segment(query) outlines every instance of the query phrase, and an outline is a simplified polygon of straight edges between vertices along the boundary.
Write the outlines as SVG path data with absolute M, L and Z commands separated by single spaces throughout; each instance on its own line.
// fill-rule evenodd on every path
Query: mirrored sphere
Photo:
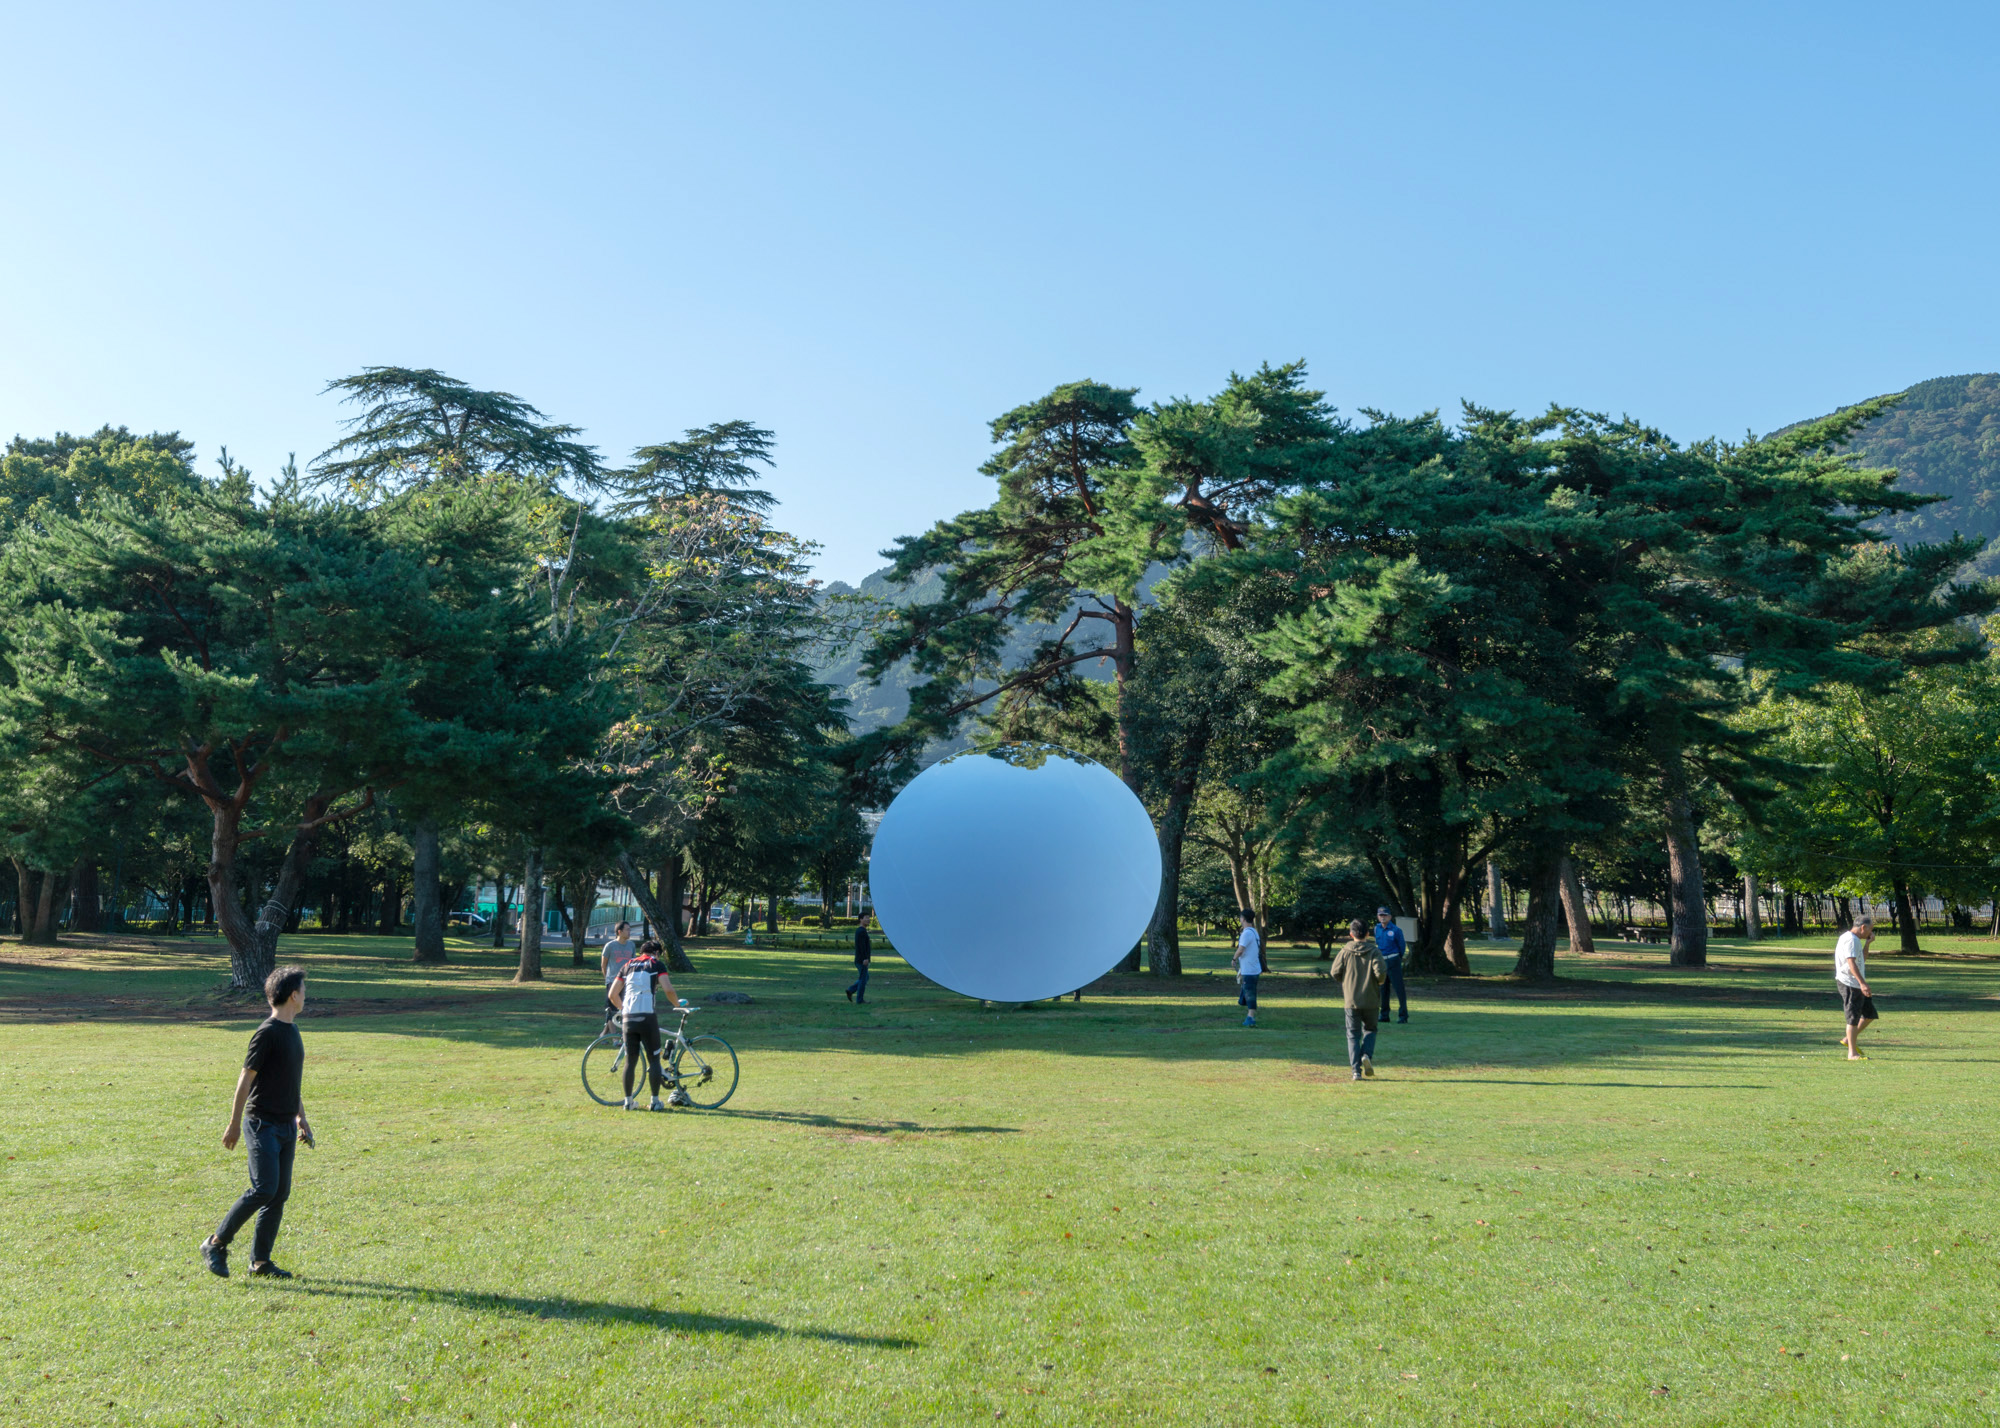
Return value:
M 1116 965 L 1144 933 L 1157 901 L 1162 873 L 1157 841 L 1146 809 L 1114 773 L 1090 759 L 1053 746 L 1016 744 L 956 755 L 922 772 L 903 789 L 883 816 L 874 839 L 868 876 L 876 913 L 899 955 L 929 979 L 969 997 L 1017 1003 L 1060 995 L 1093 981 Z

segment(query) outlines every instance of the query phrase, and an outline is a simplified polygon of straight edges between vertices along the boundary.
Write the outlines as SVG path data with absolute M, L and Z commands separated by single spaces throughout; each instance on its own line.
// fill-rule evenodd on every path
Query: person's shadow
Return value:
M 279 1293 L 448 1305 L 467 1310 L 519 1314 L 545 1321 L 562 1320 L 612 1324 L 623 1323 L 689 1335 L 725 1335 L 743 1340 L 780 1335 L 862 1347 L 904 1349 L 918 1347 L 917 1341 L 900 1337 L 888 1338 L 810 1327 L 790 1327 L 766 1321 L 554 1296 L 537 1297 L 335 1278 L 313 1278 L 270 1285 Z

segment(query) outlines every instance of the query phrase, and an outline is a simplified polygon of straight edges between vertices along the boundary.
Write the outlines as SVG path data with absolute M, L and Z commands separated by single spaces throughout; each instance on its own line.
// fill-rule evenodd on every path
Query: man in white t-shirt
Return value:
M 1232 959 L 1239 978 L 1239 1005 L 1246 1008 L 1245 1027 L 1256 1026 L 1257 992 L 1259 979 L 1263 971 L 1261 952 L 1261 940 L 1252 911 L 1244 910 L 1240 915 L 1242 926 Z
M 1872 918 L 1862 917 L 1855 921 L 1851 931 L 1842 934 L 1837 942 L 1835 954 L 1835 972 L 1837 987 L 1842 1000 L 1845 1020 L 1844 1042 L 1849 1060 L 1866 1059 L 1856 1046 L 1859 1035 L 1877 1019 L 1878 1015 L 1866 977 L 1866 952 L 1874 937 L 1874 924 Z

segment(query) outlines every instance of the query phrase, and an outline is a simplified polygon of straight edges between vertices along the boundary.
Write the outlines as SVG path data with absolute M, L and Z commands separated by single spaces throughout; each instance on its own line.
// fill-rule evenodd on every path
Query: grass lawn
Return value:
M 1932 941 L 1942 957 L 1870 959 L 1884 1018 L 1863 1064 L 1843 1060 L 1828 938 L 1717 945 L 1706 972 L 1670 970 L 1656 946 L 1560 960 L 1561 985 L 1530 992 L 1500 981 L 1510 950 L 1475 951 L 1481 979 L 1412 986 L 1412 1021 L 1383 1031 L 1377 1080 L 1349 1082 L 1337 1001 L 1305 952 L 1278 950 L 1259 1028 L 1241 1028 L 1221 947 L 1196 947 L 1178 984 L 1118 978 L 1077 1002 L 983 1010 L 879 956 L 868 1007 L 843 1001 L 848 963 L 827 953 L 698 945 L 688 996 L 738 989 L 755 998 L 694 1019 L 737 1046 L 744 1080 L 723 1111 L 624 1115 L 586 1101 L 576 1067 L 596 1023 L 597 978 L 554 947 L 546 985 L 511 988 L 504 957 L 455 943 L 452 966 L 416 970 L 391 939 L 296 936 L 280 955 L 310 968 L 306 1091 L 321 1147 L 303 1150 L 278 1260 L 299 1273 L 291 1283 L 212 1279 L 194 1249 L 245 1183 L 243 1157 L 218 1141 L 252 1014 L 212 998 L 225 964 L 213 941 L 0 949 L 1 1423 L 318 1424 L 1167 1424 L 1980 1423 L 2000 1417 L 1999 962 L 1984 939 Z

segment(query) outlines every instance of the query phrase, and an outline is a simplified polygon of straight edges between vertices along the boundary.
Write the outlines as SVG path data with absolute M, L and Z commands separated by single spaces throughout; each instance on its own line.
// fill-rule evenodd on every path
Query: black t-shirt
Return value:
M 304 1053 L 302 1039 L 295 1025 L 273 1016 L 264 1021 L 252 1035 L 244 1063 L 245 1068 L 256 1072 L 246 1107 L 246 1115 L 265 1121 L 288 1122 L 299 1114 Z
M 865 966 L 872 958 L 872 943 L 867 927 L 858 925 L 856 930 L 854 959 L 857 967 Z

